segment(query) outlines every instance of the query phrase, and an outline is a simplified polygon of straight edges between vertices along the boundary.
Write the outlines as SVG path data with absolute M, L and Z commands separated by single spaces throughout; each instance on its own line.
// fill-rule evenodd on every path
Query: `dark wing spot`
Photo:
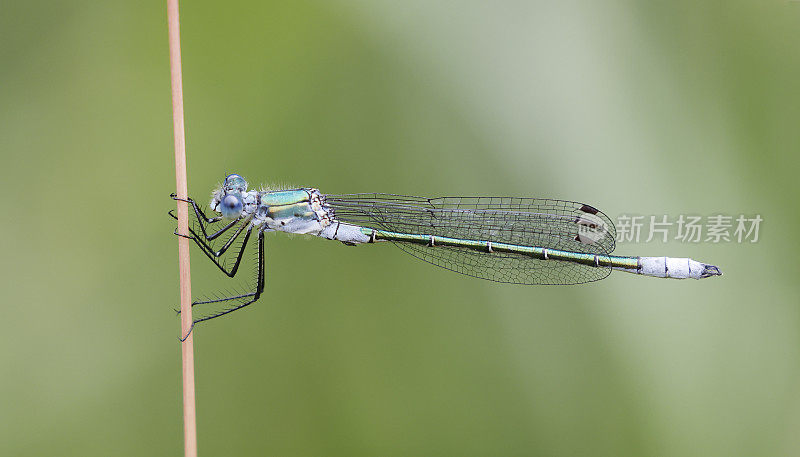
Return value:
M 596 214 L 600 211 L 599 210 L 589 205 L 583 204 L 580 209 L 580 211 L 585 212 L 591 214 Z

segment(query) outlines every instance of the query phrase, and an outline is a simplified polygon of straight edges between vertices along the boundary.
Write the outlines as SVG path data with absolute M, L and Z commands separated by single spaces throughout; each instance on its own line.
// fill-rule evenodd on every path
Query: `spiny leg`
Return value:
M 205 222 L 209 225 L 223 220 L 223 216 L 208 217 L 197 204 L 194 200 L 190 198 L 184 199 L 178 198 L 174 192 L 171 196 L 174 200 L 185 202 L 192 205 L 199 224 L 206 240 L 213 240 L 235 225 L 241 218 L 240 217 L 233 220 L 228 224 L 211 235 L 207 235 Z M 170 215 L 177 220 L 177 217 L 170 211 Z
M 180 201 L 191 202 L 194 206 L 196 218 L 204 238 L 210 241 L 215 239 L 235 225 L 243 218 L 239 217 L 234 219 L 216 232 L 208 236 L 206 229 L 206 225 L 204 225 L 204 221 L 209 224 L 221 221 L 222 217 L 213 218 L 209 219 L 205 217 L 194 202 L 190 200 L 184 200 L 176 199 Z M 177 220 L 177 216 L 174 214 L 174 210 L 170 210 L 168 213 L 172 218 Z
M 173 200 L 185 202 L 192 205 L 197 216 L 208 223 L 212 223 L 217 222 L 223 218 L 220 216 L 216 216 L 212 218 L 207 217 L 194 200 L 190 198 L 184 199 L 177 197 L 177 193 L 173 193 L 169 195 Z
M 218 299 L 194 302 L 192 306 L 197 304 L 220 303 L 235 300 L 244 300 L 238 305 L 202 318 L 194 320 L 187 334 L 182 337 L 180 341 L 184 341 L 191 333 L 196 324 L 225 315 L 245 307 L 253 303 L 259 299 L 264 290 L 265 280 L 264 237 L 264 233 L 262 229 L 258 229 L 258 258 L 256 288 L 254 292 Z M 252 228 L 248 228 L 248 237 Z
M 235 274 L 242 256 L 242 251 L 249 237 L 249 232 L 241 246 L 238 254 L 236 263 L 230 272 L 214 258 L 221 256 L 232 246 L 243 230 L 245 226 L 250 225 L 248 220 L 238 228 L 218 251 L 214 251 L 214 248 L 199 235 L 197 233 L 193 227 L 189 227 L 191 236 L 178 233 L 177 230 L 173 234 L 193 240 L 199 246 L 206 256 L 208 256 L 217 267 L 227 275 L 232 278 Z M 206 240 L 212 240 L 222 233 L 241 222 L 243 218 L 240 217 L 235 219 L 216 233 L 210 236 L 203 235 Z M 172 210 L 167 213 L 176 220 L 177 218 Z M 200 214 L 196 214 L 199 223 L 199 218 L 204 216 L 201 211 Z
M 240 226 L 229 238 L 222 246 L 219 250 L 215 251 L 209 243 L 201 239 L 194 230 L 190 228 L 191 237 L 203 250 L 217 258 L 221 256 L 231 247 L 242 232 L 244 228 L 249 226 L 250 220 L 245 220 Z M 237 222 L 241 221 L 241 218 L 237 220 Z
M 245 298 L 252 297 L 252 300 L 246 303 L 230 309 L 196 320 L 195 323 L 200 322 L 224 315 L 236 310 L 249 304 L 258 299 L 263 291 L 265 282 L 264 275 L 264 270 L 265 266 L 264 259 L 264 232 L 259 229 L 258 250 L 258 256 L 256 290 L 250 293 L 236 295 L 229 297 L 211 300 L 194 302 L 193 305 L 198 304 L 217 303 Z
M 224 273 L 229 277 L 235 277 L 242 259 L 246 247 L 253 229 L 253 225 L 246 223 L 231 237 L 232 239 L 223 248 L 219 254 L 213 251 L 209 246 L 205 245 L 194 232 L 191 228 L 190 231 L 193 235 L 191 238 L 201 249 L 204 254 Z M 245 233 L 244 239 L 238 249 L 238 253 L 236 255 L 236 260 L 230 271 L 226 270 L 225 266 L 218 261 L 217 258 L 228 249 L 229 246 L 233 244 L 234 239 L 238 237 L 245 225 L 248 227 Z
M 240 264 L 250 236 L 252 231 L 253 226 L 249 226 L 241 246 L 240 246 L 236 261 L 231 271 L 227 271 L 212 255 L 214 253 L 207 252 L 202 244 L 198 240 L 196 237 L 187 237 L 196 242 L 206 256 L 229 277 L 234 277 L 238 270 Z M 190 306 L 219 302 L 243 298 L 253 295 L 251 294 L 241 294 L 222 299 L 194 301 Z M 263 244 L 263 230 L 259 230 L 260 238 L 260 244 Z M 261 277 L 261 286 L 263 290 L 263 277 Z M 259 246 L 259 250 L 263 250 L 263 246 Z M 175 311 L 180 314 L 179 310 Z
M 225 269 L 224 265 L 220 264 L 214 256 L 215 252 L 208 252 L 211 250 L 201 242 L 194 232 L 190 229 L 194 236 L 183 235 L 176 232 L 174 234 L 194 241 L 201 249 L 204 254 L 224 273 L 231 278 L 234 277 L 238 270 L 252 230 L 252 226 L 249 226 L 244 239 L 239 249 L 233 268 L 229 272 Z M 209 301 L 196 301 L 192 302 L 191 306 L 208 303 L 213 303 L 215 300 Z M 227 299 L 241 298 L 247 296 L 247 294 L 235 297 L 230 297 Z M 175 309 L 176 313 L 180 314 L 180 309 Z M 241 232 L 241 228 L 237 235 Z
M 179 233 L 175 229 L 174 234 L 175 235 L 190 239 L 194 241 L 203 249 L 211 253 L 216 257 L 219 257 L 225 253 L 239 235 L 243 229 L 249 222 L 248 220 L 246 223 L 242 224 L 238 230 L 230 237 L 219 251 L 215 251 L 212 245 L 201 238 L 192 227 L 188 227 L 191 235 L 187 235 Z M 242 218 L 238 218 L 222 230 L 227 230 L 234 225 L 242 220 Z M 169 214 L 171 217 L 175 218 L 174 214 L 170 210 Z

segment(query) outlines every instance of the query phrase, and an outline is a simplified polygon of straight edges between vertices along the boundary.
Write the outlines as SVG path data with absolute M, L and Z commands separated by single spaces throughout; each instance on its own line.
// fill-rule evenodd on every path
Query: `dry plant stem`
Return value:
M 182 336 L 186 336 L 182 343 L 183 410 L 184 416 L 184 452 L 186 457 L 197 457 L 195 397 L 193 349 L 193 336 L 189 334 L 192 324 L 189 240 L 183 237 L 177 237 L 178 242 Z M 179 199 L 186 199 L 188 194 L 186 167 L 181 60 L 178 0 L 167 0 L 168 18 L 173 120 L 176 180 L 176 192 Z M 177 201 L 178 233 L 188 233 L 188 204 L 183 201 Z

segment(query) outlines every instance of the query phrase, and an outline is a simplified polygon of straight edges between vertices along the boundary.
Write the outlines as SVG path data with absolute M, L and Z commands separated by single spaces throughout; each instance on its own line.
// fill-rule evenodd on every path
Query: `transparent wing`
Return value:
M 504 243 L 602 255 L 611 253 L 615 246 L 615 231 L 613 223 L 605 214 L 590 206 L 579 202 L 533 198 L 499 197 L 450 197 L 430 198 L 371 193 L 371 194 L 326 195 L 326 203 L 334 210 L 334 217 L 343 222 L 389 231 Z M 560 261 L 535 259 L 524 255 L 509 253 L 491 253 L 447 246 L 427 247 L 415 244 L 396 242 L 395 244 L 409 254 L 435 265 L 463 274 L 500 282 L 524 284 L 576 284 L 604 279 L 610 272 L 610 267 L 596 267 Z

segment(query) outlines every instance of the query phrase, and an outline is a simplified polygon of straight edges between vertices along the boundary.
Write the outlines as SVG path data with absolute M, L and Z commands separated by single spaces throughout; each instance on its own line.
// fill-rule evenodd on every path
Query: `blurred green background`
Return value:
M 274 234 L 268 237 L 267 293 L 257 305 L 197 328 L 195 335 L 199 448 L 201 455 L 364 456 L 448 455 L 785 456 L 800 454 L 800 305 L 797 183 L 800 143 L 800 2 L 784 1 L 362 2 L 184 2 L 181 8 L 189 193 L 203 202 L 226 172 L 240 172 L 253 183 L 314 186 L 327 193 L 382 192 L 430 195 L 518 195 L 587 201 L 610 214 L 761 214 L 759 243 L 628 243 L 617 246 L 619 254 L 688 256 L 720 265 L 726 276 L 702 281 L 669 281 L 615 274 L 603 282 L 573 287 L 516 287 L 468 278 L 416 261 L 390 245 L 347 248 L 338 243 Z M 0 176 L 8 222 L 2 225 L 2 291 L 0 405 L 0 456 L 180 455 L 182 448 L 179 324 L 171 309 L 178 301 L 176 242 L 169 217 L 174 180 L 166 11 L 163 2 L 8 2 L 0 5 Z M 197 297 L 229 284 L 193 247 L 193 288 Z

